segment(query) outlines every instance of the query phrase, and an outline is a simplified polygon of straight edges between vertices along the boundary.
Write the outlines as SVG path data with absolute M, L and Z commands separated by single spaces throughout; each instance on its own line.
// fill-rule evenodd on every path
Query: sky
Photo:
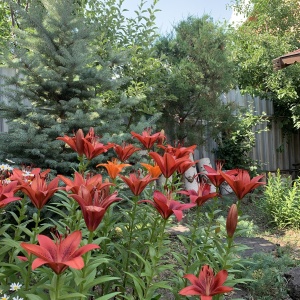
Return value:
M 230 0 L 159 0 L 156 7 L 162 11 L 156 13 L 156 24 L 158 28 L 160 33 L 165 33 L 171 31 L 173 24 L 176 24 L 180 21 L 186 19 L 187 16 L 191 15 L 200 17 L 204 14 L 208 14 L 216 21 L 229 21 L 232 15 L 232 11 L 229 7 Z M 141 0 L 125 0 L 123 6 L 131 12 L 130 16 L 134 15 L 133 11 L 136 10 Z M 152 3 L 152 0 L 147 0 L 148 5 Z

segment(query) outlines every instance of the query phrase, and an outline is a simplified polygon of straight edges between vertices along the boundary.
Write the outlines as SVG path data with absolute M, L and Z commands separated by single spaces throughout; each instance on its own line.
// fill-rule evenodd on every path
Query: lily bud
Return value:
M 160 135 L 157 141 L 158 145 L 162 145 L 164 141 L 165 139 L 166 141 L 165 131 L 163 129 L 160 131 Z
M 80 129 L 76 132 L 75 137 L 75 143 L 77 150 L 78 155 L 81 156 L 83 155 L 84 151 L 84 144 L 83 140 L 84 136 L 82 129 Z
M 232 205 L 230 208 L 227 218 L 226 224 L 226 228 L 227 234 L 229 238 L 232 238 L 235 232 L 237 226 L 238 220 L 238 211 L 237 206 L 236 204 L 232 204 Z

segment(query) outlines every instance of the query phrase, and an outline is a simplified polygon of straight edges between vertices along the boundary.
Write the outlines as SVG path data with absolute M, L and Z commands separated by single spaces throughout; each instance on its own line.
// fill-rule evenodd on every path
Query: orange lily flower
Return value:
M 19 186 L 19 190 L 20 190 L 29 197 L 31 201 L 37 209 L 42 209 L 46 203 L 47 203 L 57 190 L 62 189 L 58 187 L 59 179 L 58 177 L 55 178 L 48 184 L 47 185 L 46 178 L 43 174 L 49 170 L 46 171 L 39 174 L 36 174 L 30 184 L 26 183 L 23 184 Z
M 179 222 L 182 219 L 183 215 L 183 210 L 185 210 L 195 206 L 195 204 L 183 204 L 177 201 L 170 198 L 172 194 L 165 195 L 159 191 L 154 191 L 153 197 L 153 201 L 151 200 L 142 200 L 137 203 L 141 203 L 146 202 L 148 203 L 154 207 L 159 212 L 163 219 L 167 220 L 173 213 Z
M 179 292 L 180 295 L 190 296 L 191 295 L 199 295 L 201 300 L 211 300 L 215 294 L 216 295 L 226 293 L 232 291 L 233 289 L 232 287 L 222 286 L 226 280 L 228 276 L 228 272 L 226 270 L 222 270 L 216 275 L 214 275 L 213 270 L 208 265 L 204 265 L 201 270 L 199 274 L 198 278 L 193 274 L 188 274 L 183 277 L 186 278 L 193 284 L 190 286 L 186 287 Z
M 162 132 L 158 132 L 152 135 L 151 134 L 151 128 L 147 128 L 149 129 L 143 131 L 142 134 L 142 135 L 136 133 L 132 131 L 131 134 L 132 136 L 140 141 L 146 149 L 151 149 L 156 142 L 161 143 L 165 138 L 165 137 Z
M 98 164 L 96 167 L 102 166 L 105 167 L 110 177 L 110 178 L 115 179 L 123 169 L 124 167 L 131 166 L 130 164 L 125 164 L 119 163 L 117 159 L 115 158 L 111 160 L 113 161 L 112 162 L 108 161 L 107 164 Z
M 221 176 L 223 177 L 232 189 L 236 195 L 239 200 L 243 199 L 247 193 L 248 193 L 259 186 L 263 185 L 266 183 L 264 182 L 259 182 L 259 181 L 263 176 L 264 175 L 260 175 L 255 177 L 250 180 L 250 176 L 248 171 L 247 170 L 239 169 L 238 171 L 237 169 L 237 174 L 233 175 L 228 174 L 228 172 L 224 173 L 225 172 L 221 172 Z
M 29 253 L 38 257 L 33 261 L 32 266 L 32 270 L 33 270 L 45 264 L 51 268 L 56 274 L 60 274 L 63 272 L 69 267 L 76 269 L 82 269 L 84 266 L 84 262 L 82 258 L 82 255 L 91 250 L 101 248 L 95 244 L 88 244 L 84 246 L 79 248 L 82 237 L 81 231 L 75 231 L 64 239 L 60 236 L 56 241 L 51 240 L 50 238 L 44 235 L 38 235 L 38 239 L 39 245 L 31 244 L 23 242 L 19 245 Z
M 4 207 L 11 202 L 16 201 L 22 199 L 19 197 L 15 197 L 14 194 L 16 192 L 18 183 L 17 181 L 13 181 L 7 184 L 5 184 L 0 181 L 0 208 L 2 208 Z
M 162 172 L 161 171 L 158 165 L 156 163 L 154 166 L 149 164 L 144 163 L 140 163 L 141 165 L 147 169 L 150 175 L 154 178 L 156 178 L 160 176 Z
M 87 227 L 90 232 L 95 231 L 98 226 L 101 222 L 103 218 L 105 213 L 110 205 L 115 202 L 121 200 L 121 198 L 117 197 L 117 192 L 110 194 L 108 193 L 108 189 L 104 189 L 100 190 L 95 189 L 91 191 L 87 189 L 83 184 L 79 189 L 77 194 L 70 194 L 69 197 L 71 197 L 76 201 L 77 201 L 81 208 L 84 219 Z
M 66 185 L 65 189 L 67 192 L 72 191 L 72 193 L 78 193 L 78 191 L 81 185 L 83 185 L 87 187 L 90 191 L 95 188 L 99 190 L 111 185 L 113 185 L 113 183 L 108 182 L 102 183 L 102 175 L 100 174 L 95 175 L 91 177 L 88 174 L 86 178 L 84 178 L 81 173 L 75 172 L 74 179 L 74 181 L 62 175 L 58 175 L 57 177 L 63 181 Z
M 227 234 L 229 238 L 232 238 L 235 232 L 237 226 L 238 220 L 238 211 L 237 206 L 236 204 L 232 204 L 229 211 L 226 222 L 226 228 Z
M 211 187 L 209 184 L 203 181 L 201 181 L 198 185 L 198 191 L 193 190 L 181 191 L 177 193 L 188 195 L 190 198 L 191 203 L 195 203 L 198 205 L 196 206 L 201 206 L 207 201 L 212 198 L 216 197 L 219 194 L 215 192 L 214 193 L 210 193 Z
M 152 157 L 159 167 L 163 175 L 167 178 L 169 178 L 177 169 L 181 163 L 186 161 L 189 158 L 185 157 L 177 159 L 172 155 L 168 153 L 164 153 L 164 155 L 162 156 L 155 152 L 151 152 L 148 154 Z
M 152 178 L 151 175 L 147 175 L 143 178 L 139 178 L 135 173 L 131 173 L 129 176 L 129 178 L 124 176 L 120 175 L 120 177 L 128 186 L 134 195 L 137 196 L 141 194 L 141 193 L 149 183 L 157 179 L 158 178 Z
M 123 162 L 127 160 L 133 153 L 139 150 L 141 150 L 141 148 L 134 147 L 132 144 L 126 145 L 127 144 L 119 145 L 115 144 L 114 146 L 114 150 L 116 153 L 120 161 Z

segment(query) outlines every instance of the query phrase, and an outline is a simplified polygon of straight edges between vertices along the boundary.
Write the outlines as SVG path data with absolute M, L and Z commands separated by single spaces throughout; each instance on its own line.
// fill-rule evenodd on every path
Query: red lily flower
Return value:
M 219 194 L 215 192 L 214 193 L 210 193 L 211 187 L 209 184 L 203 181 L 201 181 L 198 185 L 198 191 L 193 190 L 181 191 L 177 193 L 188 195 L 190 198 L 191 203 L 195 203 L 198 205 L 196 206 L 201 206 L 207 201 L 212 198 L 216 197 Z
M 85 137 L 81 128 L 76 133 L 74 137 L 65 136 L 63 137 L 58 137 L 57 139 L 63 141 L 71 147 L 74 151 L 78 153 L 79 156 L 83 156 L 83 154 L 85 155 L 88 160 L 90 160 L 99 155 L 105 152 L 107 152 L 108 149 L 113 147 L 113 144 L 111 144 L 105 145 L 99 142 L 99 138 L 95 135 L 94 130 L 95 129 L 91 127 L 89 131 Z
M 112 148 L 115 145 L 112 143 L 107 144 L 109 145 L 105 145 L 99 142 L 99 137 L 96 136 L 92 127 L 89 131 L 85 138 L 83 138 L 84 148 L 84 153 L 87 159 L 90 160 L 91 160 L 97 156 L 108 151 L 108 149 Z
M 169 178 L 177 169 L 180 164 L 188 160 L 190 159 L 186 157 L 185 157 L 177 159 L 175 157 L 168 153 L 164 153 L 164 155 L 162 156 L 155 152 L 150 152 L 149 154 L 155 161 L 161 170 L 163 175 L 167 178 Z
M 107 164 L 98 164 L 96 167 L 102 166 L 105 167 L 109 175 L 112 179 L 115 179 L 117 177 L 124 167 L 131 166 L 130 164 L 122 164 L 117 162 L 119 161 L 115 158 L 111 160 L 113 161 L 112 162 L 108 161 Z
M 158 132 L 152 135 L 150 135 L 151 133 L 151 128 L 147 128 L 149 129 L 143 131 L 142 134 L 142 135 L 136 133 L 132 131 L 131 134 L 133 137 L 138 139 L 143 145 L 146 149 L 151 149 L 156 142 L 157 142 L 161 143 L 165 138 L 165 137 L 162 132 Z
M 15 168 L 14 170 L 13 168 L 12 175 L 8 178 L 12 181 L 17 181 L 20 185 L 25 184 L 30 184 L 30 183 L 36 175 L 40 176 L 41 177 L 45 177 L 46 179 L 48 172 L 49 174 L 50 170 L 48 170 L 41 172 L 41 169 L 39 168 L 35 168 L 31 170 L 25 170 L 27 169 L 22 170 Z
M 55 138 L 58 140 L 62 140 L 63 141 L 71 147 L 74 151 L 78 153 L 79 156 L 82 156 L 84 153 L 84 143 L 83 138 L 84 140 L 84 135 L 82 129 L 79 129 L 76 133 L 74 137 L 70 137 L 65 135 L 64 137 L 59 137 Z
M 232 204 L 229 211 L 226 222 L 226 228 L 227 234 L 229 238 L 232 238 L 235 232 L 237 226 L 238 220 L 238 211 L 237 206 L 236 204 Z
M 114 150 L 116 153 L 120 161 L 123 162 L 127 160 L 134 152 L 141 150 L 141 148 L 134 147 L 132 144 L 126 145 L 127 144 L 119 145 L 115 144 L 114 146 Z
M 235 175 L 228 174 L 228 172 L 224 173 L 225 172 L 221 172 L 221 175 L 227 182 L 234 192 L 239 200 L 243 199 L 245 195 L 257 187 L 265 184 L 265 182 L 259 182 L 259 181 L 263 176 L 264 175 L 260 175 L 255 177 L 250 180 L 250 176 L 247 170 L 239 169 L 238 171 L 237 169 L 237 174 Z
M 195 161 L 190 160 L 188 156 L 187 156 L 185 161 L 184 161 L 178 166 L 177 171 L 180 174 L 184 174 L 188 169 L 196 164 L 199 160 Z
M 131 173 L 129 176 L 129 178 L 124 176 L 120 175 L 120 177 L 128 186 L 134 195 L 137 196 L 141 194 L 141 193 L 149 183 L 157 179 L 158 178 L 152 178 L 151 175 L 147 175 L 143 178 L 139 178 L 135 173 Z
M 160 176 L 162 172 L 161 171 L 158 165 L 155 164 L 154 166 L 149 164 L 144 163 L 140 163 L 142 166 L 146 168 L 151 176 L 151 177 L 156 178 Z
M 180 295 L 187 295 L 185 296 L 194 295 L 199 295 L 201 300 L 211 300 L 214 295 L 226 293 L 232 291 L 233 289 L 232 287 L 222 286 L 226 280 L 228 276 L 228 272 L 225 270 L 221 270 L 215 277 L 212 269 L 208 265 L 204 265 L 201 270 L 199 274 L 198 278 L 192 274 L 188 274 L 183 277 L 186 278 L 193 284 L 190 286 L 186 287 L 179 292 Z
M 161 145 L 157 146 L 160 148 L 164 149 L 165 151 L 166 152 L 171 154 L 177 158 L 185 157 L 191 155 L 189 154 L 193 154 L 195 149 L 196 149 L 197 145 L 193 145 L 188 147 L 183 147 L 179 142 L 177 146 L 178 147 L 174 147 L 170 145 L 165 146 Z
M 87 187 L 87 189 L 91 191 L 91 190 L 95 188 L 99 190 L 100 190 L 108 186 L 113 185 L 113 183 L 108 182 L 102 183 L 102 175 L 100 174 L 95 175 L 91 177 L 88 174 L 86 178 L 84 178 L 81 173 L 75 172 L 74 179 L 74 181 L 62 175 L 58 175 L 57 177 L 63 181 L 66 185 L 65 189 L 67 192 L 72 191 L 72 193 L 77 194 L 81 185 L 83 185 Z
M 20 190 L 29 197 L 31 201 L 37 209 L 42 209 L 44 206 L 54 194 L 57 190 L 62 189 L 58 187 L 59 179 L 58 177 L 55 178 L 48 184 L 47 185 L 46 178 L 44 175 L 48 170 L 39 174 L 36 174 L 30 184 L 26 183 L 19 186 L 19 190 Z
M 0 209 L 4 207 L 11 202 L 16 201 L 22 199 L 19 197 L 15 197 L 14 194 L 16 192 L 18 183 L 17 181 L 13 181 L 7 184 L 5 184 L 0 181 Z
M 159 212 L 163 219 L 167 220 L 173 213 L 179 222 L 182 219 L 183 215 L 183 210 L 185 210 L 195 206 L 195 204 L 183 204 L 177 201 L 170 198 L 171 194 L 168 195 L 168 197 L 159 191 L 155 191 L 153 195 L 153 201 L 149 200 L 142 200 L 137 203 L 141 203 L 146 202 L 152 205 Z
M 91 250 L 100 248 L 97 244 L 88 244 L 82 247 L 78 248 L 82 239 L 82 235 L 80 231 L 75 231 L 64 239 L 60 238 L 55 241 L 44 235 L 38 235 L 38 239 L 39 245 L 31 244 L 22 242 L 20 245 L 29 253 L 27 254 L 32 254 L 38 257 L 33 261 L 32 266 L 32 270 L 45 264 L 49 266 L 56 274 L 61 274 L 68 267 L 76 269 L 82 269 L 84 266 L 84 262 L 82 258 L 82 255 Z
M 105 213 L 110 205 L 115 202 L 121 200 L 121 198 L 117 197 L 117 191 L 112 194 L 108 194 L 108 190 L 106 189 L 99 190 L 95 189 L 91 191 L 86 188 L 83 184 L 79 189 L 77 194 L 70 194 L 69 197 L 71 197 L 76 201 L 77 201 L 81 208 L 84 219 L 87 227 L 89 231 L 95 231 L 98 226 L 101 222 L 103 218 Z
M 221 175 L 223 163 L 222 163 L 218 161 L 216 164 L 216 170 L 211 167 L 207 165 L 205 165 L 203 166 L 207 172 L 205 175 L 216 188 L 219 188 L 221 184 L 225 181 L 224 177 Z M 226 174 L 235 174 L 238 172 L 235 169 L 233 170 L 226 171 Z

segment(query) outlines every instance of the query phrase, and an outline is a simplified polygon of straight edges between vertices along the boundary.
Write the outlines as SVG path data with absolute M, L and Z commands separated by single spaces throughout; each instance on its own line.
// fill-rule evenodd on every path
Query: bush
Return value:
M 284 254 L 280 257 L 274 259 L 274 255 L 265 253 L 255 253 L 253 256 L 251 261 L 244 263 L 244 268 L 241 273 L 241 276 L 249 279 L 252 281 L 247 282 L 246 290 L 250 292 L 252 299 L 269 300 L 273 300 L 275 295 L 278 300 L 282 299 L 286 299 L 287 295 L 287 282 L 283 275 L 290 267 L 294 267 L 296 265 L 295 261 L 290 258 L 287 254 Z
M 279 169 L 274 177 L 269 172 L 268 178 L 268 182 L 266 188 L 264 192 L 263 199 L 259 199 L 256 203 L 258 207 L 262 210 L 269 222 L 271 224 L 281 229 L 287 227 L 298 229 L 300 228 L 300 179 L 293 181 L 290 176 L 286 178 L 281 175 Z
M 251 109 L 247 111 L 241 109 L 233 118 L 227 126 L 226 130 L 216 138 L 217 148 L 213 150 L 217 158 L 225 161 L 224 168 L 228 170 L 236 168 L 245 169 L 252 171 L 253 175 L 257 173 L 260 168 L 259 163 L 248 156 L 255 146 L 256 140 L 256 135 L 267 130 L 264 115 L 258 116 L 254 113 L 256 112 Z M 261 129 L 262 126 L 266 128 Z

